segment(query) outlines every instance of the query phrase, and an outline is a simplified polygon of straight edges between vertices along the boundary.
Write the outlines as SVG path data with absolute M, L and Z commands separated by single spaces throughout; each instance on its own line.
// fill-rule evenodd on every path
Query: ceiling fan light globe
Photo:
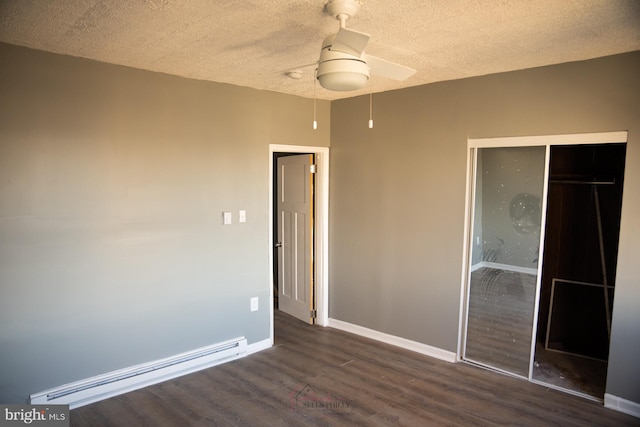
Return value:
M 369 69 L 366 63 L 359 60 L 345 59 L 320 62 L 317 72 L 317 77 L 320 84 L 323 88 L 334 91 L 348 91 L 360 89 L 365 86 L 369 79 Z
M 367 76 L 362 74 L 350 72 L 337 72 L 335 73 L 329 73 L 318 77 L 319 82 L 323 88 L 334 91 L 348 91 L 360 89 L 365 86 L 368 80 Z

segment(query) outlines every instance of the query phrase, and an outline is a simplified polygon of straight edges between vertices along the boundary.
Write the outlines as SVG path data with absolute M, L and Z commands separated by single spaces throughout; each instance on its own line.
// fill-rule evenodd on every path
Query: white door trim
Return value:
M 584 133 L 574 134 L 551 135 L 531 136 L 505 137 L 468 138 L 468 148 L 488 148 L 511 147 L 534 146 L 567 145 L 597 144 L 608 143 L 626 143 L 628 131 L 614 131 L 612 132 Z
M 315 231 L 317 236 L 315 250 L 315 264 L 316 268 L 315 281 L 317 319 L 316 324 L 327 327 L 328 319 L 328 295 L 329 291 L 328 280 L 328 259 L 329 213 L 328 209 L 329 203 L 329 147 L 269 144 L 269 228 L 268 247 L 270 284 L 270 334 L 271 342 L 273 343 L 274 326 L 273 315 L 273 266 L 274 262 L 273 253 L 273 183 L 273 154 L 278 152 L 291 153 L 314 153 L 316 158 L 316 175 L 315 190 L 316 194 Z

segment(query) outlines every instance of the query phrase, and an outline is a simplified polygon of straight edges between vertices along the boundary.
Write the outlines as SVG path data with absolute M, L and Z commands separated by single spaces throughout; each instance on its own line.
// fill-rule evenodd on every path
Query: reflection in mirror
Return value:
M 524 376 L 528 375 L 531 346 L 532 323 L 536 282 L 536 275 L 484 267 L 474 271 L 471 275 L 469 314 L 467 337 L 466 358 L 482 364 Z
M 465 359 L 522 376 L 528 376 L 530 361 L 540 241 L 541 205 L 543 190 L 545 159 L 545 147 L 512 147 L 508 148 L 478 148 L 477 158 L 474 209 L 473 242 L 470 260 L 471 264 L 468 288 L 468 311 Z

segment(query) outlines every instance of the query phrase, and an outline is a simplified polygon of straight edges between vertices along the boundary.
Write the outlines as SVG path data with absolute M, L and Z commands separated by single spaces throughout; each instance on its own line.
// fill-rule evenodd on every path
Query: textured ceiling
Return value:
M 176 75 L 310 97 L 314 97 L 313 66 L 304 68 L 300 81 L 287 77 L 285 71 L 317 62 L 323 38 L 337 31 L 340 23 L 324 12 L 326 0 L 0 0 L 0 41 L 42 50 Z M 351 92 L 333 92 L 317 87 L 319 99 L 336 99 L 441 81 L 598 57 L 640 49 L 640 0 L 364 0 L 358 14 L 347 22 L 347 27 L 372 34 L 366 53 L 415 68 L 418 72 L 402 83 L 373 75 L 365 89 Z

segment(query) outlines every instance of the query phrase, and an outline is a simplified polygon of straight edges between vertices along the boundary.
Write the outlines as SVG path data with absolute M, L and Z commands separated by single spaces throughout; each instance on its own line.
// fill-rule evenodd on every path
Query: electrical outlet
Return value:
M 258 297 L 252 297 L 250 300 L 250 309 L 253 313 L 253 311 L 258 311 L 259 307 L 259 301 Z

